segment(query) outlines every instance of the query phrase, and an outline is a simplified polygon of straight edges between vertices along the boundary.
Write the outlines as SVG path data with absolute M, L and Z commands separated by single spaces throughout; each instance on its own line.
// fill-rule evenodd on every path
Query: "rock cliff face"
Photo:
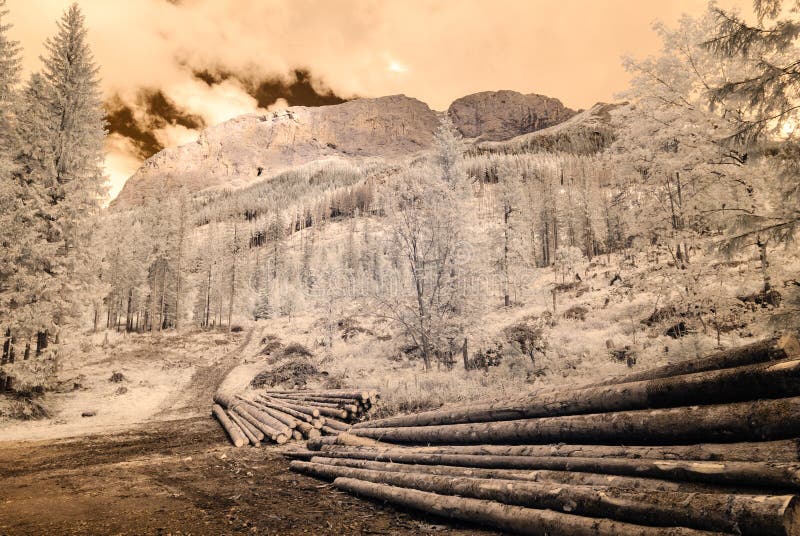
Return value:
M 430 148 L 441 114 L 432 110 L 424 102 L 401 95 L 370 99 L 359 99 L 336 105 L 317 107 L 293 107 L 264 115 L 252 114 L 244 115 L 204 130 L 196 142 L 162 151 L 147 160 L 127 182 L 112 206 L 123 208 L 142 204 L 147 198 L 164 197 L 183 185 L 190 193 L 212 188 L 239 188 L 291 167 L 327 158 L 378 158 L 396 160 Z M 503 140 L 555 124 L 575 114 L 557 100 L 537 95 L 524 95 L 510 91 L 478 93 L 456 100 L 448 110 L 460 131 L 467 137 L 482 140 Z
M 167 194 L 182 185 L 192 192 L 215 187 L 240 187 L 279 171 L 315 160 L 334 157 L 356 158 L 369 157 L 398 158 L 431 147 L 433 134 L 439 123 L 438 115 L 423 102 L 400 95 L 371 99 L 360 99 L 337 105 L 320 107 L 293 107 L 265 115 L 247 114 L 206 129 L 195 143 L 166 149 L 148 159 L 126 184 L 112 205 L 122 208 L 142 203 L 146 198 Z
M 478 93 L 459 98 L 450 105 L 448 112 L 456 126 L 466 138 L 476 138 L 480 141 L 500 141 L 553 126 L 568 119 L 578 113 L 562 105 L 560 100 L 536 94 L 525 95 L 517 92 L 504 90 L 500 91 Z

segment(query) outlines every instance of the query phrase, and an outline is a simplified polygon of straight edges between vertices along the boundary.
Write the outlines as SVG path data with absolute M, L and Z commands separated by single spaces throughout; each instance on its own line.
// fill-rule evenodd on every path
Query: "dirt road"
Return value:
M 0 536 L 67 535 L 256 535 L 449 535 L 498 534 L 469 527 L 454 528 L 437 519 L 419 517 L 339 492 L 325 483 L 291 472 L 278 447 L 232 449 L 218 424 L 209 415 L 210 401 L 216 387 L 243 356 L 254 355 L 260 332 L 252 329 L 231 352 L 215 362 L 197 369 L 186 387 L 169 399 L 149 423 L 132 425 L 123 431 L 59 440 L 3 442 L 0 434 Z
M 214 535 L 235 534 L 282 535 L 364 535 L 368 534 L 409 535 L 441 534 L 465 536 L 472 534 L 494 535 L 471 527 L 445 527 L 442 521 L 420 517 L 341 493 L 319 481 L 292 473 L 277 447 L 231 449 L 217 424 L 208 416 L 164 422 L 118 434 L 57 441 L 18 443 L 0 442 L 0 534 L 12 536 L 43 535 Z

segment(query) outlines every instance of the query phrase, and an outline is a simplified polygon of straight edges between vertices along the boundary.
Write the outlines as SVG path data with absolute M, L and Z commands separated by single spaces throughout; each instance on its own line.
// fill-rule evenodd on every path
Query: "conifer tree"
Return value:
M 6 0 L 0 0 L 0 326 L 12 322 L 10 317 L 13 281 L 16 271 L 16 258 L 19 248 L 18 236 L 21 229 L 18 217 L 20 208 L 20 188 L 14 176 L 13 151 L 16 141 L 13 136 L 12 108 L 20 70 L 20 47 L 18 43 L 9 39 L 7 33 L 11 26 L 3 22 L 8 12 L 5 8 Z
M 33 76 L 26 89 L 19 115 L 20 152 L 17 158 L 23 169 L 23 178 L 35 194 L 37 211 L 42 224 L 36 247 L 37 253 L 42 256 L 41 275 L 48 283 L 42 302 L 47 304 L 47 310 L 36 316 L 40 330 L 58 330 L 79 320 L 83 303 L 91 300 L 97 277 L 96 260 L 91 247 L 93 220 L 97 215 L 105 194 L 103 170 L 103 145 L 105 129 L 97 68 L 88 45 L 84 18 L 77 4 L 72 4 L 58 22 L 56 35 L 46 41 L 47 55 L 42 58 L 44 66 L 42 74 Z

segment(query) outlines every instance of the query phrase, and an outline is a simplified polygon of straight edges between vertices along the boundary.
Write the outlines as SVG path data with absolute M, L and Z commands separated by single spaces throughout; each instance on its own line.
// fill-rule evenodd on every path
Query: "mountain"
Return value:
M 555 125 L 500 141 L 487 141 L 476 143 L 476 149 L 480 152 L 509 154 L 539 152 L 565 152 L 573 154 L 593 154 L 606 148 L 614 141 L 619 122 L 625 120 L 614 115 L 615 110 L 621 109 L 627 103 L 597 103 L 589 109 L 582 111 Z
M 442 113 L 431 110 L 427 103 L 402 95 L 369 99 L 358 99 L 335 105 L 316 107 L 293 107 L 265 114 L 246 114 L 204 130 L 196 142 L 164 150 L 146 160 L 140 169 L 128 180 L 112 206 L 124 208 L 141 204 L 147 199 L 166 195 L 182 186 L 191 192 L 217 188 L 240 188 L 293 167 L 322 159 L 356 159 L 379 158 L 390 162 L 430 148 Z M 481 92 L 461 98 L 452 103 L 448 111 L 457 127 L 465 137 L 479 140 L 504 140 L 550 126 L 574 116 L 575 112 L 563 106 L 559 100 L 534 94 L 526 95 L 512 91 Z
M 466 138 L 476 138 L 480 141 L 500 141 L 553 126 L 574 116 L 577 112 L 566 107 L 558 99 L 536 94 L 523 94 L 513 91 L 504 90 L 498 91 L 477 93 L 457 99 L 450 105 L 448 112 L 455 125 Z

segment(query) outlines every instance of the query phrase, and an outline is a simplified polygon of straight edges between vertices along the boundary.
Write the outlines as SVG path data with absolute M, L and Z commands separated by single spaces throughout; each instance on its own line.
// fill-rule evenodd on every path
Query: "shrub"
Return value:
M 567 309 L 564 313 L 564 317 L 568 319 L 578 320 L 584 322 L 588 313 L 588 309 L 582 306 L 574 306 Z

